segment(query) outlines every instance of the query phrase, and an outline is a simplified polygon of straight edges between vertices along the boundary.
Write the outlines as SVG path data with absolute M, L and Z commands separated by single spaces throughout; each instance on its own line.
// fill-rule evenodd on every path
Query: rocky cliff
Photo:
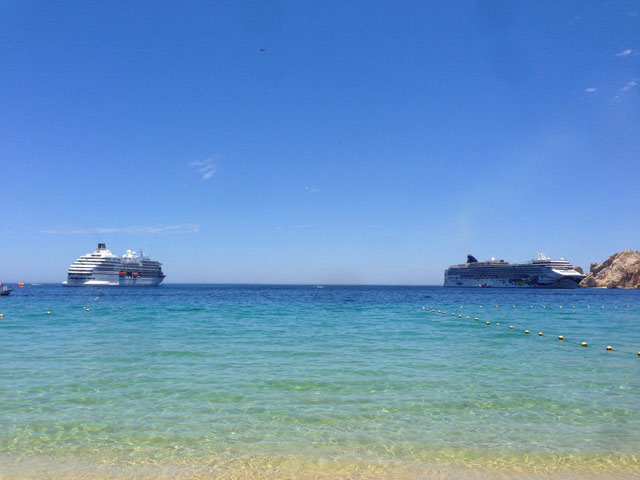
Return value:
M 640 288 L 640 252 L 629 249 L 612 255 L 605 261 L 601 263 L 592 263 L 590 267 L 590 272 L 587 276 L 580 284 L 581 287 L 610 288 Z

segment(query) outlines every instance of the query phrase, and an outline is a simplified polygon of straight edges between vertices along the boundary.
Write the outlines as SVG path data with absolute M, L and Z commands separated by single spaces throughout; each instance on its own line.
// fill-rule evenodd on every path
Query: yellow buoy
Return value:
M 465 308 L 461 305 L 460 308 L 461 309 Z
M 498 305 L 494 306 L 497 308 L 498 308 Z
M 481 306 L 480 304 L 479 308 L 483 308 L 482 304 Z
M 561 334 L 559 337 L 558 335 L 558 340 L 562 341 L 563 339 L 564 341 L 564 338 Z
M 462 315 L 458 315 L 458 318 L 462 318 Z
M 49 311 L 47 311 L 46 314 L 48 315 L 52 312 Z
M 559 307 L 560 309 L 563 308 L 561 304 Z
M 500 326 L 500 323 L 496 323 L 496 326 Z
M 525 334 L 529 334 L 531 332 L 529 330 L 525 330 L 524 332 Z
M 514 327 L 515 326 L 511 325 L 510 324 L 509 329 L 514 329 Z
M 475 317 L 475 321 L 478 321 L 480 319 L 477 317 Z
M 588 346 L 587 342 L 583 342 L 581 343 L 582 347 L 586 347 Z
M 485 325 L 490 325 L 490 322 L 488 321 L 484 322 L 487 324 Z
M 586 307 L 589 309 L 592 307 L 588 306 Z
M 546 309 L 546 305 L 542 305 L 544 306 L 541 308 Z
M 0 314 L 0 318 L 3 318 L 3 314 Z
M 611 351 L 613 350 L 611 346 L 607 346 L 606 349 L 607 351 Z
M 471 318 L 468 314 L 466 318 L 469 319 Z
M 539 332 L 538 335 L 540 336 L 544 336 L 543 332 Z
M 532 309 L 533 307 L 531 304 L 529 308 Z

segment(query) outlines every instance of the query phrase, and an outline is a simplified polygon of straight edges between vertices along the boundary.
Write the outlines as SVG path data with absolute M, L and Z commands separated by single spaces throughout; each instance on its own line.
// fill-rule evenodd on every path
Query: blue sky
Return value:
M 539 249 L 553 257 L 565 257 L 584 267 L 624 248 L 640 248 L 640 5 L 637 1 L 585 2 L 338 2 L 37 2 L 1 1 L 0 120 L 0 281 L 63 281 L 70 263 L 103 241 L 115 253 L 142 248 L 164 264 L 168 282 L 274 283 L 441 284 L 445 266 L 465 260 L 467 253 L 516 261 L 531 259 Z

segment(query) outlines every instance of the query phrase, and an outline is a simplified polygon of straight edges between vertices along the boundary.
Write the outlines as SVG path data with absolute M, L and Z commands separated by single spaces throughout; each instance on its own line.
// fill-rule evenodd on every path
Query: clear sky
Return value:
M 267 1 L 168 2 L 90 1 L 38 2 L 0 1 L 0 281 L 64 281 L 69 264 L 104 241 L 115 254 L 141 248 L 163 263 L 168 282 L 275 283 L 441 284 L 446 266 L 464 261 L 468 253 L 520 262 L 536 256 L 538 250 L 585 267 L 622 249 L 640 247 L 640 2 L 632 1 L 583 2 Z

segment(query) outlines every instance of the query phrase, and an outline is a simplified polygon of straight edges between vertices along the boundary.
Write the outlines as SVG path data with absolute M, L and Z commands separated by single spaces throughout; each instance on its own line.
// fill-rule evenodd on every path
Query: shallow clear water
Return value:
M 0 477 L 114 477 L 158 478 L 257 477 L 413 477 L 428 474 L 448 478 L 480 472 L 532 474 L 640 476 L 640 291 L 572 290 L 448 289 L 437 287 L 239 286 L 166 285 L 147 289 L 76 289 L 45 285 L 17 289 L 0 302 Z

